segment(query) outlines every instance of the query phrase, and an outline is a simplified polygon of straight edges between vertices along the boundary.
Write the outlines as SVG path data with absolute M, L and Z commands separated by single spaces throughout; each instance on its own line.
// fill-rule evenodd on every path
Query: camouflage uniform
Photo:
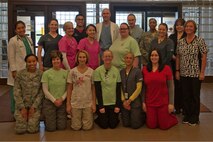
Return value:
M 42 112 L 44 113 L 45 123 L 45 128 L 46 130 L 51 132 L 57 130 L 62 130 L 66 129 L 67 125 L 67 121 L 66 106 L 66 101 L 63 101 L 61 106 L 60 107 L 56 107 L 54 103 L 53 103 L 49 100 L 45 98 L 43 102 L 43 108 Z
M 35 73 L 29 73 L 26 68 L 17 73 L 17 76 L 15 80 L 14 89 L 15 109 L 14 118 L 15 116 L 16 121 L 16 125 L 15 127 L 16 133 L 25 133 L 27 130 L 29 133 L 33 133 L 38 132 L 39 128 L 39 124 L 41 108 L 41 104 L 43 97 L 43 95 L 41 87 L 41 79 L 42 73 L 38 70 L 37 69 Z M 24 108 L 28 109 L 32 107 L 35 108 L 35 111 L 31 118 L 30 116 L 28 119 L 28 121 L 23 118 L 20 110 L 23 108 Z
M 139 45 L 141 53 L 142 60 L 142 64 L 145 65 L 147 65 L 148 61 L 148 55 L 151 48 L 151 41 L 154 39 L 158 37 L 158 33 L 157 32 L 153 33 L 152 34 L 149 30 L 148 32 L 144 32 L 142 35 L 141 40 Z

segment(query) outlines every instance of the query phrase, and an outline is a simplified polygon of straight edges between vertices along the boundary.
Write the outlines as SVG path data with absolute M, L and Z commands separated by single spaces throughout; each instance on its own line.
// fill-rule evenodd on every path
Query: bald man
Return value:
M 106 9 L 103 9 L 102 14 L 103 22 L 99 23 L 96 25 L 97 31 L 97 41 L 99 41 L 101 49 L 101 56 L 103 52 L 104 51 L 109 49 L 109 48 L 118 36 L 119 34 L 119 29 L 118 25 L 114 23 L 110 20 L 111 14 L 109 9 L 108 8 L 104 8 Z

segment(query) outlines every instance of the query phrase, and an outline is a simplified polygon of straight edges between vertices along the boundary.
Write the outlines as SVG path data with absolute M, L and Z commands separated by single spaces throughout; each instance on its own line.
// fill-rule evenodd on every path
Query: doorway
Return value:
M 149 2 L 143 3 L 135 3 L 131 4 L 125 3 L 111 3 L 110 8 L 113 13 L 112 14 L 112 20 L 113 20 L 119 25 L 124 22 L 127 22 L 127 18 L 128 14 L 132 13 L 133 14 L 136 16 L 136 24 L 140 26 L 144 31 L 148 31 L 149 29 L 148 22 L 150 18 L 155 18 L 157 21 L 157 26 L 161 23 L 166 23 L 168 26 L 169 30 L 168 34 L 171 34 L 173 30 L 173 26 L 176 19 L 180 17 L 181 17 L 182 7 L 181 3 L 173 3 L 169 4 L 159 3 L 154 4 Z
M 41 6 L 23 5 L 21 6 L 17 6 L 16 9 L 16 15 L 14 15 L 14 21 L 22 20 L 26 25 L 26 32 L 27 36 L 31 37 L 35 46 L 35 52 L 37 55 L 37 50 L 38 44 L 37 44 L 41 36 L 46 34 L 49 32 L 48 25 L 49 21 L 53 18 L 56 18 L 58 21 L 59 22 L 58 33 L 63 36 L 65 34 L 63 30 L 63 26 L 66 21 L 70 21 L 73 22 L 75 28 L 75 16 L 79 13 L 80 13 L 83 8 L 80 7 L 83 7 L 79 5 L 77 6 L 70 5 L 50 6 L 45 5 Z M 43 50 L 42 53 L 44 53 Z

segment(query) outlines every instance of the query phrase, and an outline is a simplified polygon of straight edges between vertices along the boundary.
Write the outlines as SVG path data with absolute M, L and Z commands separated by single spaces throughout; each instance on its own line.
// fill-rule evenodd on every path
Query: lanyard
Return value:
M 125 71 L 125 84 L 124 89 L 125 87 L 125 93 L 127 93 L 127 89 L 128 91 L 127 86 L 129 77 L 133 67 L 132 66 L 128 74 L 127 75 Z
M 32 52 L 29 44 L 28 41 L 27 37 L 23 37 L 25 38 L 22 38 L 22 40 L 25 46 L 26 51 L 26 55 L 32 54 Z

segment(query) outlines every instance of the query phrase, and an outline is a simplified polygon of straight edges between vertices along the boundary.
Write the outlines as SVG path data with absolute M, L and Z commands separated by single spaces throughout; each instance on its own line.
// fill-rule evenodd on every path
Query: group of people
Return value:
M 38 50 L 37 57 L 34 53 L 34 47 L 31 38 L 25 35 L 26 28 L 25 23 L 21 21 L 16 21 L 15 28 L 16 35 L 10 39 L 8 47 L 9 75 L 8 80 L 8 84 L 12 86 L 11 96 L 15 101 L 14 115 L 16 120 L 15 130 L 17 134 L 22 134 L 26 132 L 35 133 L 39 131 L 39 124 L 41 111 L 44 117 L 45 127 L 46 131 L 64 130 L 67 126 L 67 116 L 71 117 L 71 128 L 74 130 L 91 130 L 94 122 L 103 129 L 110 128 L 116 128 L 120 121 L 120 115 L 123 126 L 136 129 L 141 127 L 145 122 L 148 128 L 154 128 L 167 129 L 179 123 L 174 113 L 184 113 L 183 122 L 193 126 L 199 123 L 199 111 L 201 82 L 205 76 L 205 71 L 207 51 L 207 47 L 203 39 L 195 35 L 197 27 L 196 23 L 190 19 L 186 22 L 182 18 L 177 19 L 174 25 L 174 34 L 167 36 L 168 29 L 167 24 L 163 23 L 159 24 L 158 30 L 156 30 L 157 22 L 153 17 L 149 21 L 150 30 L 145 32 L 135 24 L 136 18 L 134 14 L 129 14 L 127 18 L 128 23 L 122 23 L 119 27 L 109 19 L 111 15 L 110 10 L 106 8 L 102 12 L 103 22 L 96 25 L 90 24 L 84 28 L 84 16 L 80 14 L 76 15 L 75 21 L 77 25 L 74 29 L 73 23 L 69 21 L 64 24 L 63 29 L 65 33 L 63 37 L 57 33 L 58 23 L 57 19 L 52 19 L 48 25 L 49 29 L 49 33 L 42 36 L 38 42 Z M 44 55 L 42 58 L 42 49 L 44 49 Z M 98 116 L 94 119 L 94 113 Z

